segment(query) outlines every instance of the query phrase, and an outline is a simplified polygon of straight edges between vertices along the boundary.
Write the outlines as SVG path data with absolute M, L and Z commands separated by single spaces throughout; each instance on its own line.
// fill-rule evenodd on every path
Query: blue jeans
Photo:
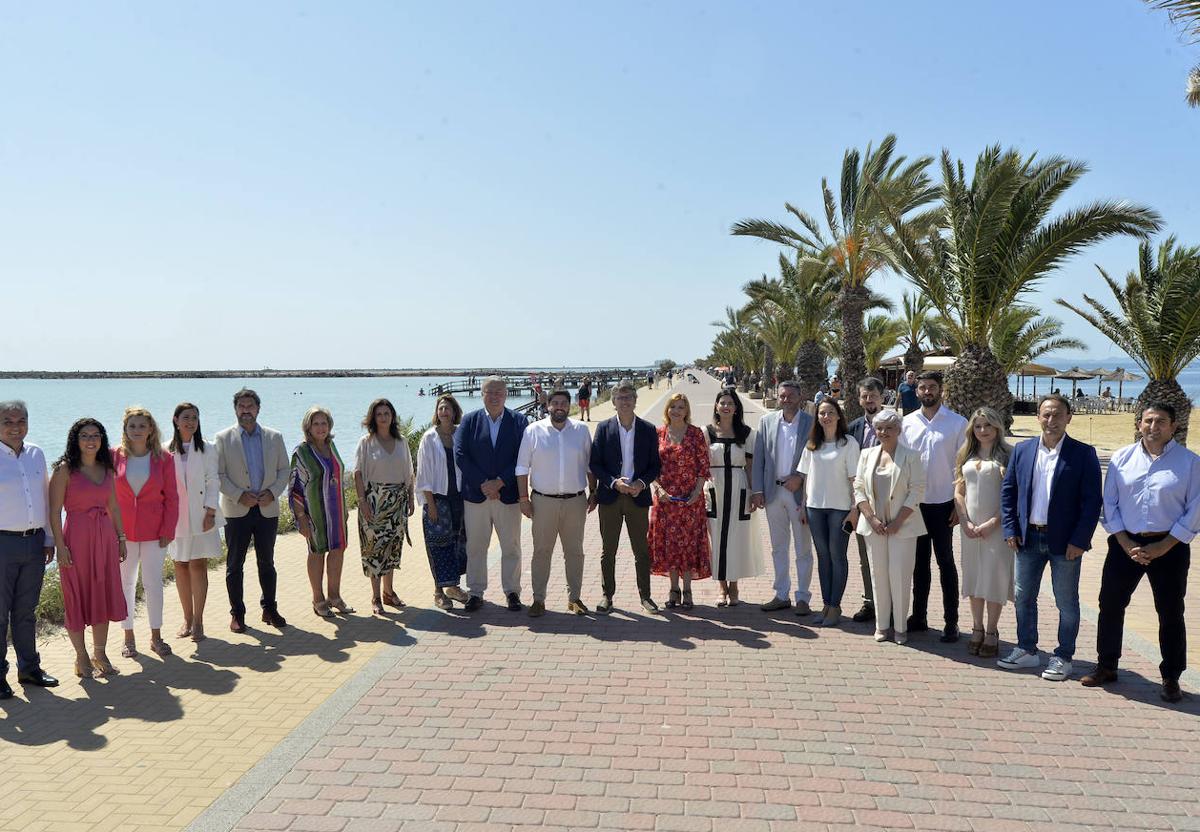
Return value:
M 1047 563 L 1050 567 L 1053 593 L 1059 613 L 1058 644 L 1054 655 L 1071 662 L 1074 653 L 1080 624 L 1079 587 L 1082 559 L 1068 560 L 1065 553 L 1052 553 L 1044 533 L 1029 528 L 1022 545 L 1016 554 L 1015 601 L 1018 647 L 1030 653 L 1036 653 L 1038 639 L 1037 604 L 1043 572 Z
M 807 513 L 814 546 L 817 554 L 819 578 L 823 603 L 828 606 L 840 606 L 848 578 L 848 565 L 847 552 L 849 536 L 840 528 L 850 512 L 846 510 L 808 508 Z

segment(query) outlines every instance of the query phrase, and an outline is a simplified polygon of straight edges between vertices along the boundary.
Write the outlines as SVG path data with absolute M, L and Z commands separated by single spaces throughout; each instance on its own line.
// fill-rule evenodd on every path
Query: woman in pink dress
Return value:
M 670 576 L 671 586 L 667 608 L 693 609 L 691 580 L 711 577 L 711 556 L 706 507 L 702 497 L 704 485 L 710 472 L 708 444 L 703 431 L 691 423 L 690 403 L 684 394 L 676 393 L 670 397 L 664 410 L 664 423 L 658 430 L 661 473 L 653 485 L 654 503 L 651 512 L 648 539 L 653 574 Z M 683 579 L 682 593 L 678 582 Z
M 126 542 L 115 492 L 113 467 L 106 431 L 101 423 L 90 417 L 74 422 L 69 432 L 66 449 L 56 464 L 50 483 L 50 523 L 57 551 L 68 635 L 76 653 L 75 673 L 82 679 L 116 672 L 105 653 L 109 623 L 124 621 L 127 611 L 121 578 L 121 564 L 126 558 Z M 93 655 L 89 658 L 85 643 L 85 628 L 90 625 L 93 633 Z M 63 508 L 67 511 L 65 525 L 62 519 Z

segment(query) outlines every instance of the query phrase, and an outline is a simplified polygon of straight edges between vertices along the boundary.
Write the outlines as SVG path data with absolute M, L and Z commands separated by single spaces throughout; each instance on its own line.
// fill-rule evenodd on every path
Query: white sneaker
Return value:
M 1012 651 L 1008 656 L 997 661 L 997 665 L 1002 668 L 1011 670 L 1020 669 L 1026 669 L 1040 667 L 1041 661 L 1037 653 L 1030 653 L 1018 647 L 1014 647 Z
M 1046 680 L 1055 681 L 1063 681 L 1070 677 L 1072 670 L 1072 662 L 1063 659 L 1057 656 L 1052 656 L 1049 660 L 1047 668 L 1042 672 L 1041 677 Z

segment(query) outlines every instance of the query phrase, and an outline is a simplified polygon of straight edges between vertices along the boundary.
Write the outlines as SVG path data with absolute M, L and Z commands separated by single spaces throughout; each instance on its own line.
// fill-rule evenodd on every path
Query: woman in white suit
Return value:
M 221 556 L 221 543 L 218 530 L 225 523 L 219 508 L 220 483 L 218 469 L 218 453 L 214 444 L 202 439 L 198 407 L 185 401 L 176 407 L 173 416 L 174 434 L 168 449 L 174 456 L 175 480 L 179 495 L 179 513 L 174 542 L 167 549 L 175 564 L 175 578 L 184 616 L 184 624 L 178 635 L 198 642 L 205 639 L 203 617 L 208 587 L 208 558 Z
M 854 485 L 855 500 L 860 513 L 857 532 L 865 538 L 870 559 L 876 614 L 876 641 L 886 641 L 890 624 L 896 643 L 903 644 L 907 641 L 906 627 L 911 599 L 911 584 L 915 559 L 916 538 L 927 532 L 918 507 L 925 491 L 925 475 L 919 453 L 899 443 L 901 417 L 895 411 L 883 410 L 872 421 L 879 444 L 861 453 Z

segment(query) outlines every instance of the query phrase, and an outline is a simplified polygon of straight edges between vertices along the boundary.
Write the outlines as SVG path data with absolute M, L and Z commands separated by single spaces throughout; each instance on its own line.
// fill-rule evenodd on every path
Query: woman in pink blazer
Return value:
M 173 652 L 161 636 L 163 609 L 163 569 L 166 546 L 174 539 L 178 520 L 179 501 L 172 455 L 163 449 L 158 427 L 150 412 L 134 405 L 124 412 L 121 447 L 113 452 L 116 494 L 127 538 L 128 556 L 122 564 L 122 578 L 127 610 L 123 626 L 125 643 L 121 656 L 131 659 L 137 655 L 133 626 L 138 575 L 140 566 L 151 632 L 151 650 L 161 657 Z

